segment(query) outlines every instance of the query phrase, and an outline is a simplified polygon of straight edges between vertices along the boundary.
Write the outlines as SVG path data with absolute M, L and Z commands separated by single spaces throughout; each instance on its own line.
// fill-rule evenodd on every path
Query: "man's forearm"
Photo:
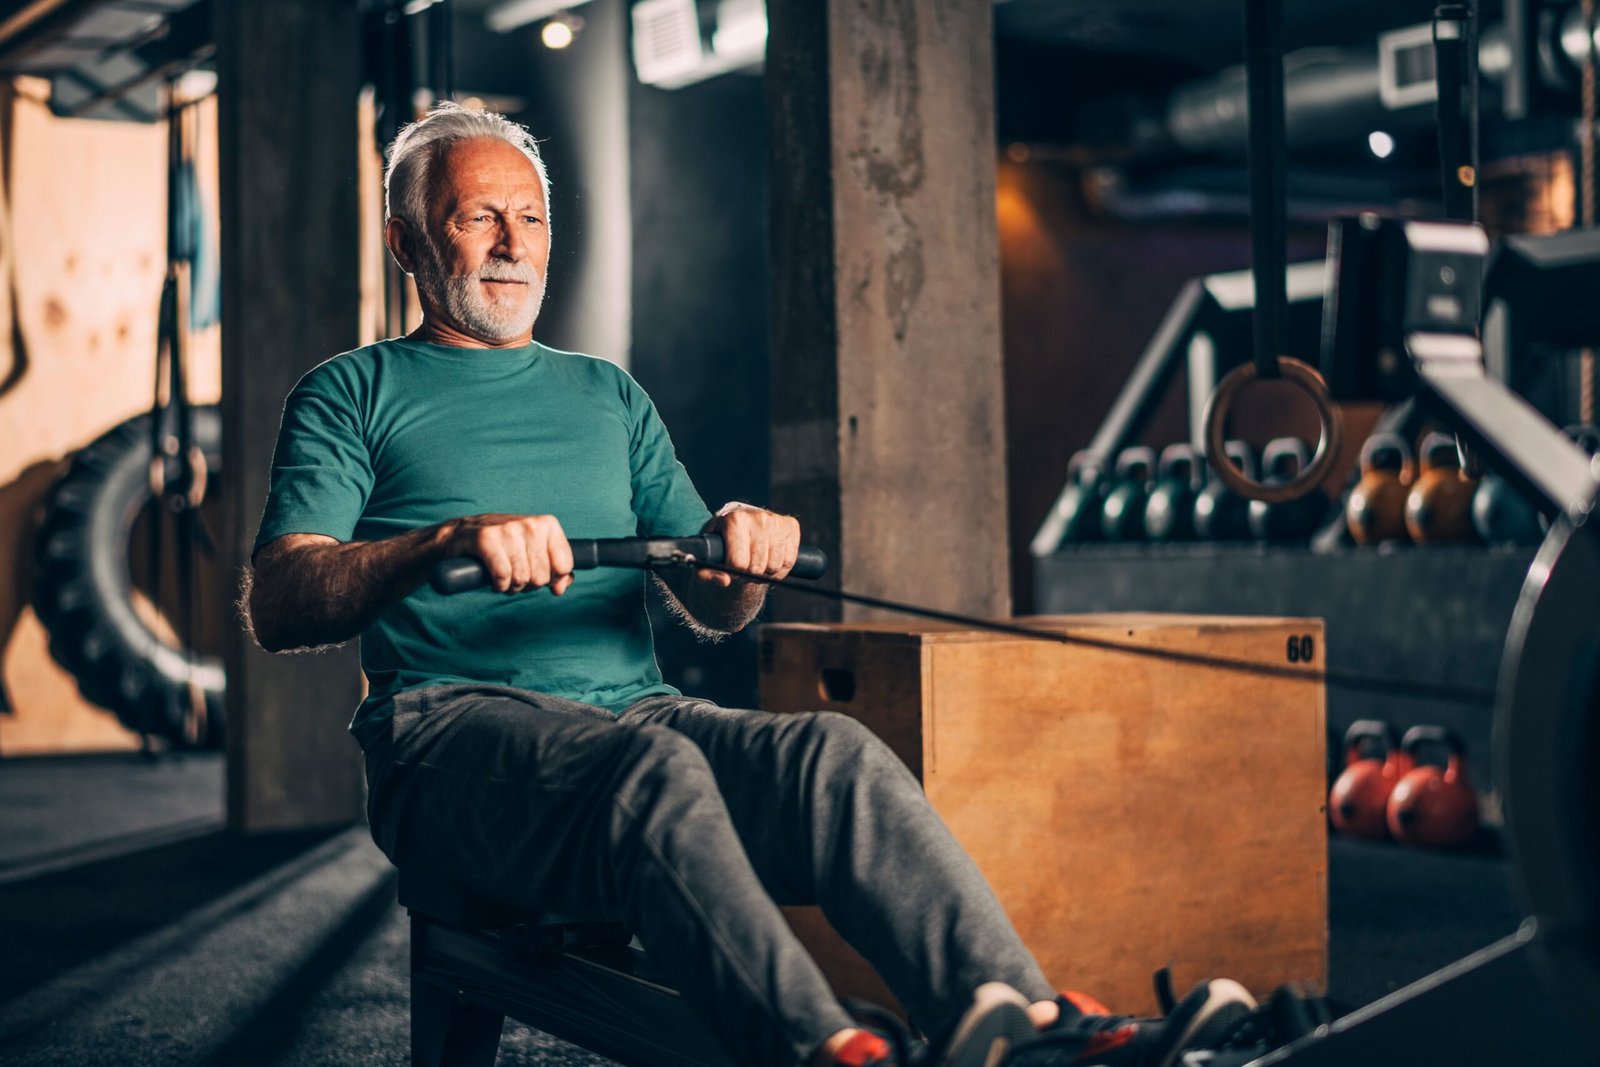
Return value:
M 258 556 L 244 599 L 255 638 L 264 649 L 273 652 L 338 644 L 357 636 L 385 610 L 415 589 L 425 579 L 429 567 L 440 557 L 443 541 L 439 527 L 428 527 L 379 541 L 286 545 L 287 538 L 266 546 Z

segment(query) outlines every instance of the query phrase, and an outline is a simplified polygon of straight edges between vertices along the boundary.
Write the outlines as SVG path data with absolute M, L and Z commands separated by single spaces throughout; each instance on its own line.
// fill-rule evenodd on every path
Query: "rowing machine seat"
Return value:
M 506 1015 L 633 1067 L 731 1067 L 726 1055 L 683 1004 L 678 993 L 652 971 L 641 947 L 621 922 L 587 919 L 507 905 L 466 888 L 445 872 L 414 865 L 400 867 L 398 898 L 411 915 L 411 1060 L 416 1067 L 493 1067 Z

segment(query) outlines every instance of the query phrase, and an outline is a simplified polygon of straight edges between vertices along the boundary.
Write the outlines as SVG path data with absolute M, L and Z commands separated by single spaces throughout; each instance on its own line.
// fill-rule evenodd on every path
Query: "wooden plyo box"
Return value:
M 1325 988 L 1328 956 L 1323 684 L 1318 680 L 1253 673 L 1105 648 L 1107 644 L 1320 673 L 1324 663 L 1321 620 L 1160 615 L 1037 616 L 1017 622 L 1073 635 L 1089 643 L 1074 646 L 924 623 L 780 624 L 763 627 L 760 643 L 761 705 L 773 711 L 836 710 L 857 718 L 885 740 L 919 777 L 932 804 L 983 871 L 1023 939 L 1057 988 L 1089 991 L 1119 1012 L 1155 1013 L 1151 973 L 1170 962 L 1179 994 L 1204 977 L 1232 977 L 1260 995 L 1289 980 Z M 785 912 L 838 991 L 885 1001 L 888 990 L 812 908 Z

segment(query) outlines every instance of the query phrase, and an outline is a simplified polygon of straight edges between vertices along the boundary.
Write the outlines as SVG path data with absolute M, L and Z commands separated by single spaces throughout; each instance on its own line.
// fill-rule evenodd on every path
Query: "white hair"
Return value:
M 428 221 L 427 205 L 434 166 L 449 148 L 464 141 L 486 138 L 502 140 L 522 152 L 536 168 L 542 188 L 548 227 L 549 203 L 549 179 L 535 139 L 527 129 L 497 113 L 466 108 L 452 101 L 440 101 L 422 119 L 404 126 L 389 147 L 384 181 L 386 217 L 403 219 L 426 234 Z

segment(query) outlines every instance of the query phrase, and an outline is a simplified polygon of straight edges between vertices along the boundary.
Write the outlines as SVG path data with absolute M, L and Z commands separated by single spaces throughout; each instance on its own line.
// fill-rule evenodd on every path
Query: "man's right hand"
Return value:
M 562 595 L 573 581 L 573 557 L 568 540 L 558 520 L 550 515 L 485 514 L 465 517 L 440 524 L 440 558 L 470 556 L 479 559 L 487 569 L 492 587 L 498 591 L 512 593 L 549 586 L 555 595 Z

